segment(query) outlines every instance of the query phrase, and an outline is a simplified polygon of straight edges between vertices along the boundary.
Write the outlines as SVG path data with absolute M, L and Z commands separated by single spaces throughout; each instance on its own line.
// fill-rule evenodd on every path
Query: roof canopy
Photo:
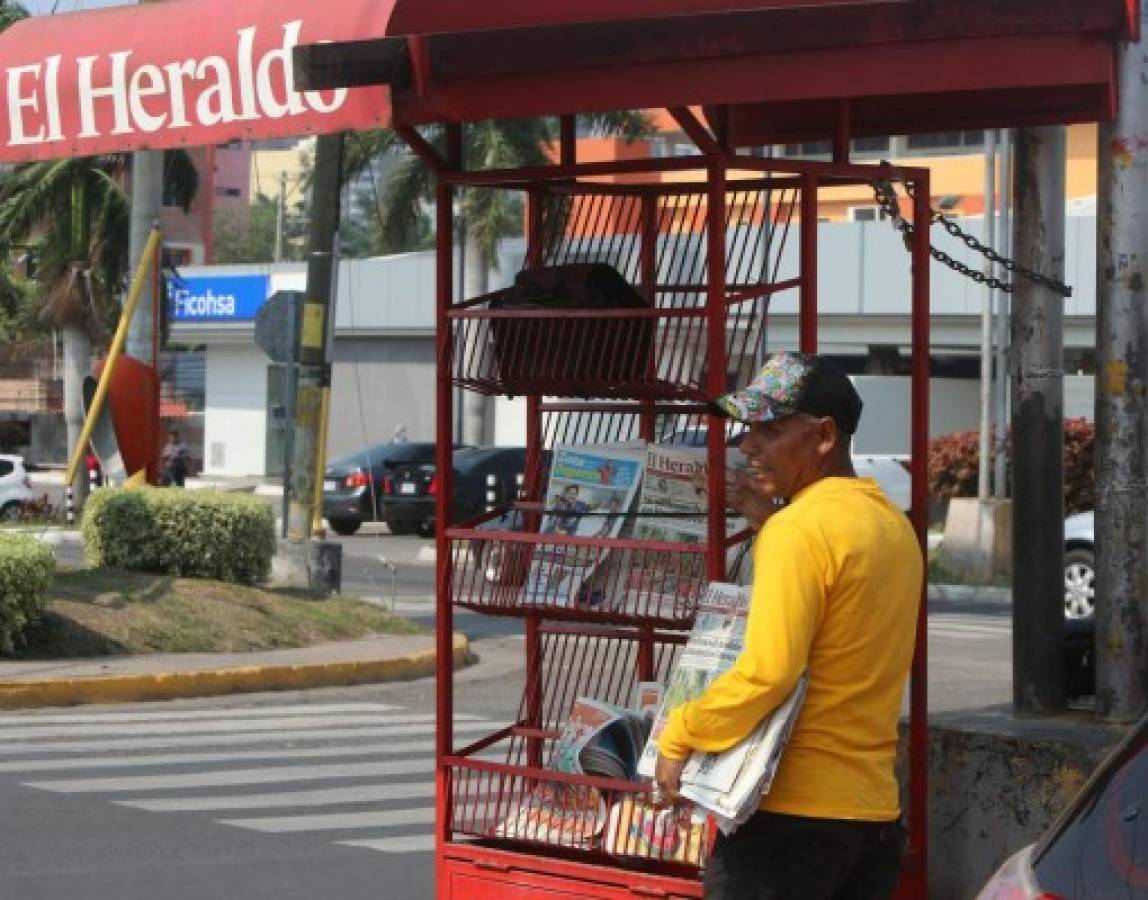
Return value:
M 701 0 L 510 0 L 483 4 L 462 0 L 399 0 L 389 23 L 390 39 L 303 49 L 299 73 L 311 87 L 385 82 L 391 85 L 394 121 L 402 125 L 632 108 L 706 106 L 712 122 L 736 146 L 830 137 L 846 122 L 851 133 L 862 135 L 1106 119 L 1115 111 L 1114 49 L 1118 41 L 1132 37 L 1139 22 L 1139 0 Z
M 827 137 L 843 128 L 857 135 L 1103 119 L 1112 116 L 1115 100 L 1114 45 L 1134 35 L 1140 0 L 526 0 L 480 3 L 469 0 L 169 0 L 165 2 L 26 20 L 0 35 L 7 115 L 0 115 L 0 162 L 268 138 L 348 129 L 637 108 L 705 106 L 716 130 L 743 145 Z

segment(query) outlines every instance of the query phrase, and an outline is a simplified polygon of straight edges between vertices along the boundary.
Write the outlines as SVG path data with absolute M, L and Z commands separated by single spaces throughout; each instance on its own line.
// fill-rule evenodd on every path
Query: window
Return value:
M 217 187 L 215 193 L 216 197 L 229 197 L 236 198 L 242 196 L 242 189 L 233 187 Z
M 945 132 L 909 135 L 906 139 L 906 147 L 908 151 L 923 151 L 931 153 L 959 153 L 969 151 L 978 151 L 984 146 L 984 130 L 971 130 L 967 131 Z
M 8 461 L 0 459 L 0 478 L 11 474 L 14 470 L 14 464 Z
M 854 156 L 874 156 L 889 155 L 892 143 L 890 136 L 877 136 L 857 138 L 853 139 L 850 143 L 850 153 Z M 828 159 L 832 156 L 833 148 L 831 139 L 811 142 L 788 144 L 783 147 L 783 155 L 789 157 L 819 157 Z
M 886 219 L 885 212 L 876 206 L 854 206 L 848 208 L 848 217 L 849 221 L 858 222 L 874 222 Z
M 166 268 L 170 268 L 190 265 L 192 262 L 192 252 L 191 248 L 185 247 L 165 246 L 162 250 L 162 265 Z

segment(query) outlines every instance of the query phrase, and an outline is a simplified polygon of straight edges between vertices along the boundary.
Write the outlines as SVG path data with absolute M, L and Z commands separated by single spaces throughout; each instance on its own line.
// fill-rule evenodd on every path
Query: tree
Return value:
M 82 380 L 90 369 L 91 339 L 113 328 L 119 316 L 119 298 L 127 286 L 130 206 L 125 186 L 130 158 L 124 154 L 109 155 L 20 164 L 0 177 L 0 245 L 33 244 L 37 249 L 36 293 L 40 320 L 64 333 L 64 402 L 70 453 L 76 446 L 83 423 Z M 198 175 L 188 154 L 172 153 L 165 174 L 170 196 L 187 210 L 198 187 Z M 77 481 L 81 497 L 87 479 Z
M 416 156 L 404 150 L 393 130 L 373 130 L 351 134 L 344 154 L 343 183 L 353 183 L 382 159 L 391 164 L 379 202 L 381 243 L 392 252 L 413 248 L 430 233 L 429 206 L 434 196 L 433 172 Z M 473 298 L 489 291 L 489 272 L 498 268 L 498 250 L 503 239 L 522 233 L 524 213 L 518 192 L 484 189 L 467 189 L 461 198 L 461 236 L 465 251 L 465 295 Z M 554 117 L 516 120 L 489 120 L 464 126 L 464 159 L 467 170 L 484 170 L 546 165 L 552 161 L 558 123 Z M 636 140 L 653 134 L 652 120 L 643 112 L 627 111 L 580 116 L 580 124 L 590 132 Z M 467 413 L 463 441 L 482 444 L 488 440 L 485 398 L 476 398 Z M 442 153 L 445 147 L 445 128 L 432 125 L 422 134 Z

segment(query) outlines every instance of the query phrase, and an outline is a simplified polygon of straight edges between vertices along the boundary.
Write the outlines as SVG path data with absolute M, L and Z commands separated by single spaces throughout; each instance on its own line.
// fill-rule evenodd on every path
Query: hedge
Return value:
M 17 535 L 0 535 L 0 652 L 10 654 L 14 652 L 16 643 L 21 638 L 26 627 L 35 621 L 44 609 L 47 592 L 55 571 L 54 557 L 50 547 L 30 537 Z
M 251 495 L 208 491 L 191 491 L 166 488 L 105 489 L 94 492 L 86 503 L 81 526 L 86 558 L 91 565 L 189 577 L 207 578 L 240 583 L 254 583 L 267 578 L 276 545 L 273 514 L 269 504 Z
M 977 493 L 979 455 L 979 432 L 969 431 L 943 435 L 930 442 L 928 457 L 928 476 L 930 493 L 938 498 L 975 497 Z M 1092 509 L 1095 499 L 1094 444 L 1094 424 L 1084 419 L 1066 419 L 1064 423 L 1064 470 L 1065 506 L 1067 514 Z M 1006 479 L 1011 486 L 1011 440 L 1006 439 Z

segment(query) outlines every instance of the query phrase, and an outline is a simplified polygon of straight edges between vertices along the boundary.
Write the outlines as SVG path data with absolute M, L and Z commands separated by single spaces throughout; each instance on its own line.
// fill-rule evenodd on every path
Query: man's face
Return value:
M 578 493 L 578 488 L 575 486 L 569 486 L 564 491 L 563 497 L 569 502 L 573 502 L 577 499 Z
M 799 413 L 779 420 L 751 425 L 739 448 L 748 460 L 749 475 L 765 495 L 774 499 L 789 499 L 820 476 L 824 458 L 833 450 L 833 434 L 831 420 L 818 419 Z

